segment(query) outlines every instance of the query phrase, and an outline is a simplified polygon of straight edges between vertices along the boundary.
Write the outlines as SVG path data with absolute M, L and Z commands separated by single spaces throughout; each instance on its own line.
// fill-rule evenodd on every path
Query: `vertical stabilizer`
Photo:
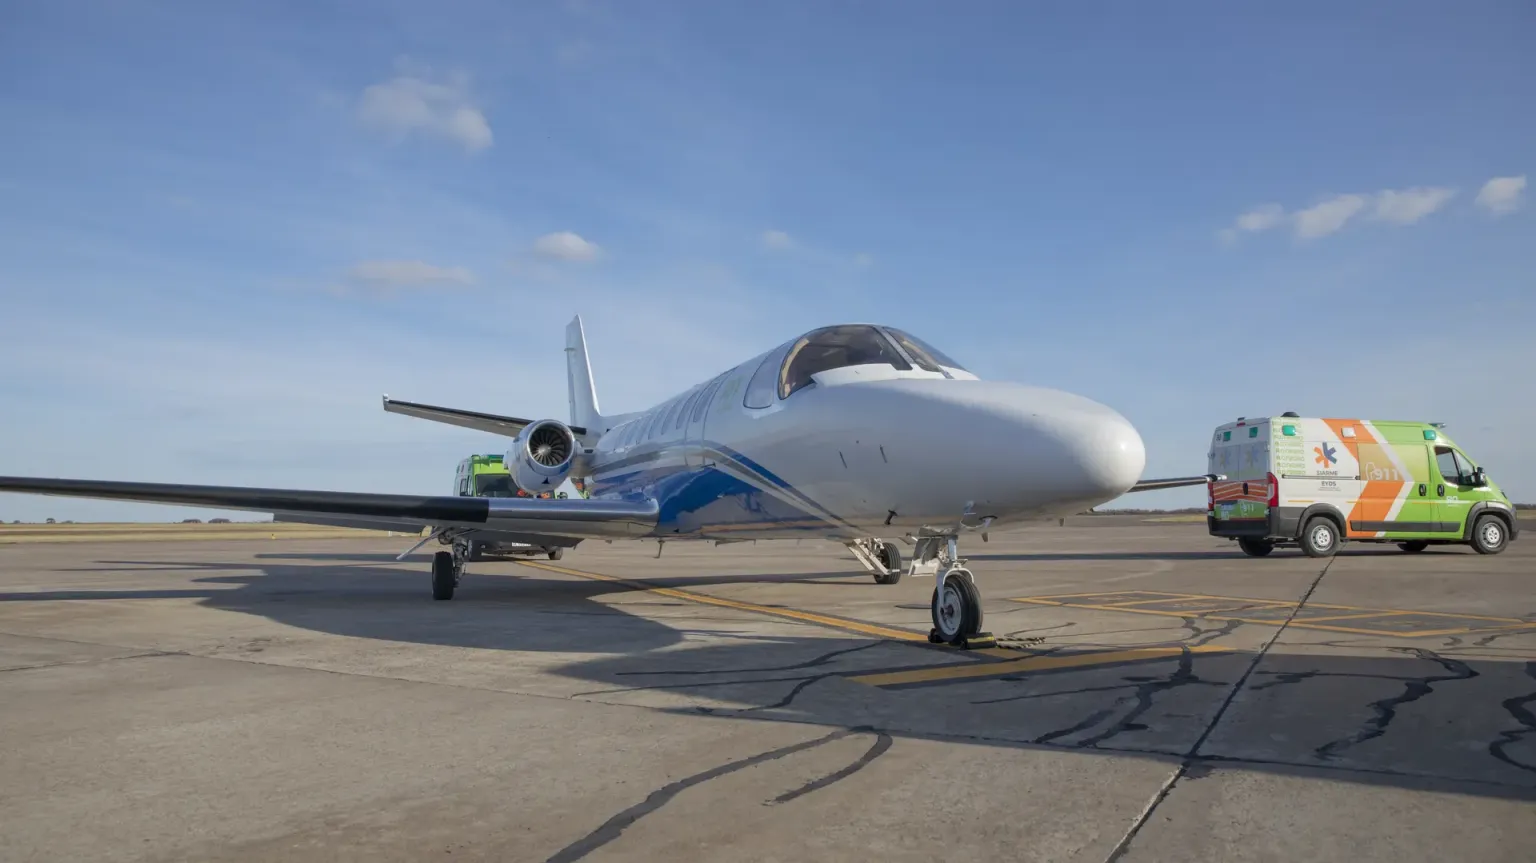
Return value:
M 581 317 L 577 315 L 566 328 L 566 346 L 570 419 L 573 425 L 584 427 L 594 436 L 603 433 L 602 420 L 592 375 L 590 361 L 587 351 Z

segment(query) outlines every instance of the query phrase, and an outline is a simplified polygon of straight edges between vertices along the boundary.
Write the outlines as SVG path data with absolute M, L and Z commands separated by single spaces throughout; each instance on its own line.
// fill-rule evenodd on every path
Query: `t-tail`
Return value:
M 594 437 L 603 433 L 605 428 L 594 385 L 581 317 L 577 315 L 566 327 L 566 349 L 570 419 L 572 426 L 585 429 Z

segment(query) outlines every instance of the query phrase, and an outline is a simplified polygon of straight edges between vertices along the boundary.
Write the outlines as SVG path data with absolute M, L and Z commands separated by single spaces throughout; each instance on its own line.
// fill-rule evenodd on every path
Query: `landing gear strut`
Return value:
M 901 552 L 894 542 L 878 539 L 861 539 L 849 543 L 848 546 L 856 558 L 871 572 L 876 583 L 889 585 L 899 583 L 904 573 Z
M 928 637 L 930 643 L 945 643 L 969 649 L 996 646 L 996 640 L 993 634 L 982 631 L 983 617 L 980 592 L 973 574 L 958 555 L 958 541 L 956 536 L 922 538 L 914 555 L 914 571 L 920 562 L 934 567 L 936 583 L 931 600 L 931 615 L 933 626 Z

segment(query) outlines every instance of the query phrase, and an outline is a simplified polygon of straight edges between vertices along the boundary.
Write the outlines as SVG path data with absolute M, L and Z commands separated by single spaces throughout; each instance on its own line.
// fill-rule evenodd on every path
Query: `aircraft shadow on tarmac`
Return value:
M 977 745 L 1063 750 L 1182 763 L 1192 779 L 1216 766 L 1536 801 L 1536 660 L 1501 641 L 1515 632 L 1397 640 L 1309 632 L 1306 642 L 1332 648 L 1300 653 L 1281 644 L 1260 657 L 1252 645 L 1266 642 L 1273 626 L 1189 617 L 1131 621 L 1113 632 L 1079 626 L 1068 607 L 1037 627 L 1015 630 L 1031 617 L 989 612 L 988 627 L 1001 634 L 1045 639 L 1016 658 L 964 655 L 950 649 L 846 634 L 806 624 L 801 635 L 753 634 L 740 610 L 707 608 L 668 595 L 626 596 L 619 606 L 598 599 L 645 590 L 621 583 L 549 577 L 529 567 L 467 575 L 457 599 L 432 603 L 423 571 L 367 565 L 391 555 L 293 555 L 327 564 L 99 561 L 102 570 L 247 571 L 192 579 L 204 589 L 0 593 L 0 602 L 191 597 L 210 608 L 245 613 L 320 633 L 402 642 L 512 651 L 582 653 L 591 657 L 546 668 L 541 672 L 583 682 L 575 697 L 720 718 L 791 720 L 891 737 L 961 740 Z M 862 572 L 706 575 L 666 581 L 678 587 L 816 580 L 869 584 Z M 904 679 L 902 675 L 940 665 L 969 668 L 995 662 L 997 671 L 969 678 Z M 1250 626 L 1263 634 L 1227 651 L 1222 642 Z M 1070 664 L 1088 654 L 1118 654 L 1121 659 Z M 898 589 L 892 605 L 911 604 L 911 592 Z

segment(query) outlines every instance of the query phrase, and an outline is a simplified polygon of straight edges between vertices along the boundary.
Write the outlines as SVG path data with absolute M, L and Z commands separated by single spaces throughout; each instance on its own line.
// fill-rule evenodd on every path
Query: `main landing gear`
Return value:
M 945 643 L 969 649 L 992 647 L 996 645 L 995 636 L 982 630 L 983 618 L 980 593 L 973 574 L 958 555 L 958 540 L 954 535 L 920 538 L 914 551 L 913 571 L 931 568 L 937 581 L 931 600 L 931 615 L 933 626 L 928 637 L 930 643 Z
M 873 575 L 875 582 L 879 584 L 897 584 L 904 574 L 901 552 L 895 543 L 879 539 L 861 539 L 848 543 L 848 547 L 854 555 Z
M 452 598 L 463 573 L 464 560 L 456 552 L 459 546 L 455 545 L 455 552 L 439 551 L 433 555 L 431 574 L 432 595 L 434 600 L 448 600 Z

